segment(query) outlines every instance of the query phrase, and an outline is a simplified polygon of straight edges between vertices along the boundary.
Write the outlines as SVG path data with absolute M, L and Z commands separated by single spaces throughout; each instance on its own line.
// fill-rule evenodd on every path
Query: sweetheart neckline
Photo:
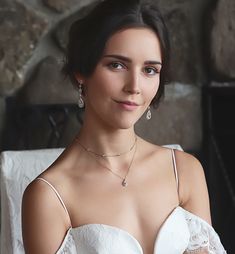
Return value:
M 121 231 L 124 234 L 131 238 L 137 245 L 140 249 L 142 253 L 143 254 L 143 249 L 139 241 L 130 233 L 128 231 L 118 227 L 106 224 L 98 223 L 90 223 L 75 227 L 71 227 L 68 229 L 63 241 L 59 249 L 60 250 L 72 230 L 79 230 L 83 228 L 94 226 L 101 226 L 112 229 L 117 231 Z M 153 244 L 154 247 L 153 252 L 154 253 L 155 248 L 157 245 L 158 239 L 161 232 L 161 231 L 168 220 L 174 215 L 177 210 L 180 210 L 190 214 L 191 216 L 195 217 L 208 226 L 210 227 L 208 228 L 213 228 L 208 222 L 196 215 L 190 212 L 178 205 L 174 208 L 172 210 L 163 222 L 160 227 L 156 235 L 155 240 Z
M 70 227 L 67 232 L 66 236 L 68 235 L 71 230 L 79 230 L 83 228 L 94 226 L 102 226 L 108 228 L 110 228 L 117 231 L 120 231 L 132 239 L 138 246 L 138 247 L 141 251 L 143 254 L 143 248 L 138 240 L 130 233 L 126 230 L 122 229 L 122 228 L 106 224 L 98 223 L 90 223 L 75 227 Z M 157 243 L 158 237 L 161 230 L 169 219 L 169 218 L 173 217 L 172 216 L 178 208 L 179 208 L 183 209 L 179 206 L 174 207 L 165 219 L 159 228 L 158 232 L 157 232 L 153 245 L 154 247 L 154 249 Z

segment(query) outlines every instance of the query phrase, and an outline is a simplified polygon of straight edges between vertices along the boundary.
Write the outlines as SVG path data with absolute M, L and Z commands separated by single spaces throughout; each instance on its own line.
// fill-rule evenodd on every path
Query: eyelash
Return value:
M 124 68 L 125 69 L 127 68 L 123 63 L 119 62 L 112 62 L 108 64 L 108 67 L 113 69 L 115 70 L 119 70 Z M 149 66 L 145 67 L 144 68 L 144 72 L 148 75 L 153 76 L 151 75 L 155 75 L 159 73 L 160 73 L 160 69 L 159 71 L 157 68 Z M 150 74 L 146 72 L 148 71 L 145 70 L 150 70 L 154 71 L 154 74 Z M 123 68 L 117 68 L 117 65 L 121 66 Z
M 108 64 L 108 68 L 109 67 L 116 70 L 117 69 L 118 69 L 120 68 L 117 68 L 117 64 L 118 65 L 122 66 L 122 68 L 126 68 L 125 65 L 120 62 L 112 62 Z M 116 65 L 116 68 L 115 66 Z
M 157 68 L 153 67 L 145 67 L 145 72 L 149 75 L 154 75 L 160 73 L 160 72 Z M 146 72 L 146 70 L 150 70 L 149 69 L 155 72 L 153 73 L 155 74 L 150 74 Z

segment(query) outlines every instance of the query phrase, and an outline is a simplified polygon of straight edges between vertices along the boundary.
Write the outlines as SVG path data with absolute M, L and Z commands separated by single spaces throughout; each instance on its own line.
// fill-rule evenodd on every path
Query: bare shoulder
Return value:
M 190 154 L 172 147 L 165 146 L 161 146 L 147 142 L 145 144 L 146 148 L 145 150 L 147 154 L 148 154 L 154 158 L 152 159 L 157 159 L 161 161 L 163 165 L 164 164 L 171 167 L 172 165 L 172 151 L 174 151 L 175 158 L 176 162 L 177 170 L 179 176 L 183 182 L 189 182 L 190 184 L 195 181 L 195 179 L 203 183 L 205 179 L 204 171 L 202 166 L 199 160 L 194 156 Z M 143 143 L 145 142 L 144 140 Z M 183 185 L 182 188 L 184 187 Z
M 51 187 L 50 187 L 44 182 L 36 178 L 36 179 L 31 182 L 27 187 L 24 192 L 23 197 L 23 205 L 27 208 L 28 205 L 31 206 L 39 208 L 43 208 L 42 209 L 49 205 L 49 206 L 54 207 L 58 203 L 56 197 L 56 196 Z
M 22 206 L 22 229 L 24 245 L 26 253 L 55 253 L 64 237 L 67 227 L 64 212 L 58 199 L 53 191 L 43 182 L 39 180 L 35 180 L 29 184 L 25 191 L 23 195 Z
M 209 198 L 205 175 L 204 170 L 199 160 L 194 156 L 190 154 L 180 150 L 174 149 L 175 160 L 179 182 L 178 196 L 179 198 L 179 205 L 188 211 L 200 217 L 205 220 L 211 225 L 210 207 L 209 202 Z M 171 148 L 154 145 L 147 142 L 146 145 L 146 151 L 150 151 L 147 153 L 151 154 L 154 160 L 158 158 L 158 162 L 160 160 L 164 168 L 168 167 L 172 167 L 173 162 L 170 158 Z
M 199 160 L 194 156 L 186 152 L 175 149 L 174 152 L 175 152 L 175 156 L 177 168 L 179 175 L 184 178 L 187 178 L 187 180 L 195 180 L 195 178 L 203 181 L 204 179 L 204 170 Z
M 175 154 L 177 171 L 179 176 L 179 189 L 180 205 L 189 211 L 199 216 L 204 219 L 211 224 L 210 210 L 209 201 L 208 191 L 206 181 L 204 170 L 200 162 L 197 158 L 190 154 L 182 151 L 175 150 Z

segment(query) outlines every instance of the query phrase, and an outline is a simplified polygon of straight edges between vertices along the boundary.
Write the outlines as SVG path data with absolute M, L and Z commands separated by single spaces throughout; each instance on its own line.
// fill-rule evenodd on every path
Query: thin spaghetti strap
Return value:
M 58 192 L 53 185 L 43 178 L 39 177 L 34 180 L 40 180 L 44 182 L 48 185 L 50 186 L 50 187 L 54 192 L 58 198 L 62 205 L 69 219 L 70 223 L 71 226 L 71 222 L 69 213 L 63 200 L 62 199 L 62 198 Z
M 179 182 L 177 169 L 175 156 L 175 152 L 173 148 L 171 149 L 172 153 L 172 158 L 174 171 L 177 187 L 177 191 L 179 194 Z

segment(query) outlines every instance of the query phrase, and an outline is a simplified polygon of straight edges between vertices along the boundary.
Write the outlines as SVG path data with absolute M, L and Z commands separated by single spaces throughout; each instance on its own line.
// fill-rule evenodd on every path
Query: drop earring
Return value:
M 79 81 L 78 92 L 78 106 L 79 108 L 83 108 L 84 106 L 84 101 L 82 97 L 82 81 Z
M 150 120 L 152 115 L 151 114 L 150 106 L 148 106 L 146 117 L 147 120 Z

